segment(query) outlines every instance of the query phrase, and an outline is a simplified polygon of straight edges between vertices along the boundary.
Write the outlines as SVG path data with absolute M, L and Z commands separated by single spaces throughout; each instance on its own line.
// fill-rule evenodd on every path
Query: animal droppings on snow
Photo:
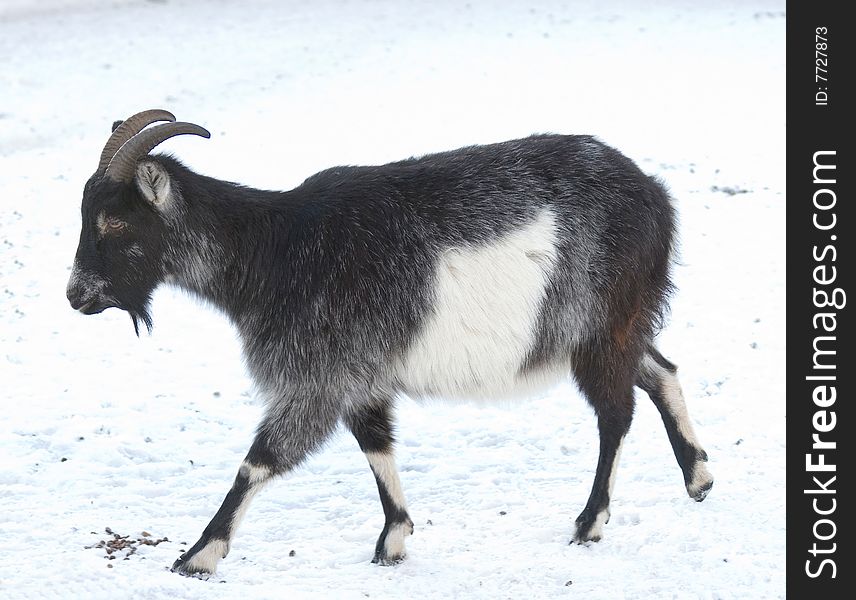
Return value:
M 111 528 L 107 527 L 104 532 L 113 537 L 102 540 L 93 545 L 83 547 L 86 549 L 104 549 L 105 553 L 104 557 L 111 561 L 121 556 L 123 560 L 129 560 L 131 556 L 137 553 L 138 549 L 142 546 L 156 546 L 163 542 L 167 542 L 171 541 L 167 537 L 159 538 L 153 538 L 149 532 L 143 531 L 138 538 L 132 539 L 129 534 L 123 536 L 114 532 Z M 90 533 L 97 535 L 95 531 Z M 124 551 L 124 556 L 120 555 Z

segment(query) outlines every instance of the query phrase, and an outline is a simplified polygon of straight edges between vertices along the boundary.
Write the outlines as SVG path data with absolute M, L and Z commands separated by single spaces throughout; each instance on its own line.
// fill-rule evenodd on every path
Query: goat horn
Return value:
M 184 134 L 191 134 L 210 139 L 210 133 L 205 129 L 195 124 L 184 122 L 175 122 L 155 126 L 139 133 L 125 143 L 108 164 L 105 175 L 115 181 L 130 182 L 134 176 L 138 160 L 149 153 L 155 146 L 172 137 Z
M 97 173 L 103 173 L 121 146 L 148 125 L 158 121 L 175 121 L 177 117 L 165 110 L 153 109 L 140 112 L 119 123 L 114 129 L 101 154 Z

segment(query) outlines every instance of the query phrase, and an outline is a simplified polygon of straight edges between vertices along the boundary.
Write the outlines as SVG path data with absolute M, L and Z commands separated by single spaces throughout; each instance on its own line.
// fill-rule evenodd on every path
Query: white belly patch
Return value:
M 506 398 L 529 394 L 554 381 L 563 374 L 546 372 L 521 375 L 520 369 L 533 344 L 540 309 L 556 260 L 556 224 L 553 212 L 545 208 L 533 221 L 487 245 L 447 249 L 438 260 L 435 276 L 435 298 L 432 313 L 422 331 L 411 345 L 400 366 L 399 378 L 408 394 L 440 398 Z

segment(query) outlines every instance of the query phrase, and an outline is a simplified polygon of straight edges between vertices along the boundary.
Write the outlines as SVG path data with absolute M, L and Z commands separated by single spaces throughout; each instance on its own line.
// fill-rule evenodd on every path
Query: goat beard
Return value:
M 140 334 L 139 324 L 140 320 L 144 323 L 149 334 L 151 334 L 153 329 L 153 322 L 147 306 L 136 309 L 126 309 L 131 318 L 136 336 L 139 338 Z

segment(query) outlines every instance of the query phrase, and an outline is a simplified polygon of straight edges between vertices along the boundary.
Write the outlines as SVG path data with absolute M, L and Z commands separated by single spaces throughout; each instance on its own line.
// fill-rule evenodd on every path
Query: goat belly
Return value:
M 556 264 L 557 229 L 555 214 L 545 208 L 531 222 L 485 245 L 447 248 L 439 257 L 435 268 L 432 314 L 411 344 L 399 367 L 399 380 L 407 393 L 414 396 L 450 399 L 483 399 L 506 398 L 529 395 L 568 375 L 569 365 L 558 365 L 538 371 L 523 371 L 522 366 L 535 341 L 536 327 L 548 284 Z

